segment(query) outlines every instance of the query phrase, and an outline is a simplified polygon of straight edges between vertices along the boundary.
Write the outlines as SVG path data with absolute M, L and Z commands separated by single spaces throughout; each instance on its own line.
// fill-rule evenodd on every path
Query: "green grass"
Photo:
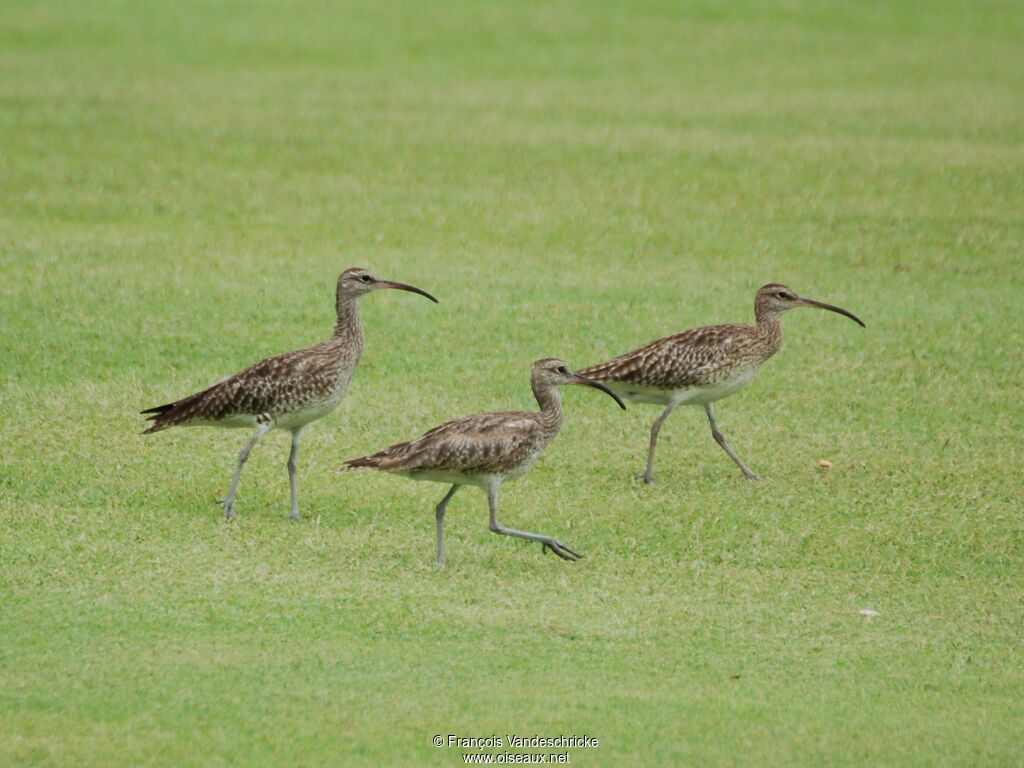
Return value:
M 1024 345 L 1024 13 L 1018 3 L 692 2 L 678 5 L 577 2 L 149 3 L 8 1 L 0 13 L 0 402 L 0 765 L 461 765 L 458 750 L 432 747 L 433 734 L 591 734 L 601 746 L 570 751 L 574 765 L 1006 765 L 1024 762 L 1024 526 L 1021 519 Z M 334 474 L 340 463 L 466 412 L 532 406 L 527 377 L 531 360 L 554 354 L 579 367 L 695 324 L 750 320 L 754 290 L 768 280 L 852 309 L 869 327 L 805 309 L 785 316 L 786 346 L 746 391 L 718 405 L 722 431 L 765 482 L 749 485 L 713 442 L 700 411 L 677 411 L 662 433 L 655 488 L 638 486 L 653 408 L 620 411 L 606 398 L 581 389 L 566 393 L 566 428 L 531 473 L 503 493 L 504 523 L 556 535 L 588 556 L 573 565 L 487 532 L 484 496 L 460 493 L 448 512 L 448 567 L 433 568 L 433 507 L 445 488 L 386 476 Z M 441 305 L 396 292 L 363 301 L 367 349 L 345 405 L 308 431 L 299 467 L 303 524 L 287 524 L 286 436 L 276 433 L 252 454 L 231 525 L 217 513 L 244 432 L 181 430 L 142 439 L 140 409 L 195 390 L 264 356 L 318 341 L 331 330 L 335 276 L 352 264 L 425 287 Z

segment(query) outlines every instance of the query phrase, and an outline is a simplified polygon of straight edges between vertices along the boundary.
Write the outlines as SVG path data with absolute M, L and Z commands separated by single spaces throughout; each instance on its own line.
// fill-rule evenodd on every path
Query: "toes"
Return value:
M 569 547 L 556 539 L 553 539 L 549 542 L 545 543 L 545 547 L 550 547 L 554 553 L 564 560 L 572 561 L 580 558 L 581 556 Z
M 583 555 L 577 552 L 566 545 L 562 544 L 562 548 L 567 552 L 571 554 L 575 559 L 579 559 L 583 557 Z

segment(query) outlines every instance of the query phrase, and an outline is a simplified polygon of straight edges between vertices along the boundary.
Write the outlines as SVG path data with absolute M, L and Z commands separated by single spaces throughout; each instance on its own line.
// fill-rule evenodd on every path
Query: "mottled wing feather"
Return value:
M 148 410 L 154 423 L 146 432 L 153 432 L 194 421 L 218 421 L 237 415 L 274 416 L 282 409 L 295 402 L 314 397 L 331 386 L 336 360 L 318 346 L 267 358 L 201 391 L 171 403 Z
M 208 391 L 212 395 L 204 400 L 212 418 L 223 418 L 237 414 L 252 414 L 275 413 L 287 400 L 301 397 L 316 387 L 315 376 L 319 361 L 316 357 L 304 352 L 289 353 L 264 360 L 216 385 Z
M 349 468 L 373 468 L 391 471 L 413 472 L 420 471 L 455 471 L 473 473 L 503 472 L 515 468 L 533 452 L 543 445 L 547 435 L 536 415 L 520 411 L 472 415 L 452 420 L 434 428 L 414 440 L 397 444 L 369 456 L 345 462 Z
M 617 381 L 666 390 L 704 385 L 713 380 L 721 369 L 736 364 L 739 352 L 749 343 L 752 327 L 740 324 L 730 324 L 697 328 L 657 340 L 606 362 L 583 369 L 580 374 L 602 381 Z

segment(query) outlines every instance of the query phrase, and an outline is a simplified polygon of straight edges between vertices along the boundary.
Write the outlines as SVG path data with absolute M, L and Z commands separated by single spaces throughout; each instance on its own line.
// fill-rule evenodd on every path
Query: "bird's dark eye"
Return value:
M 787 298 L 787 294 L 783 291 L 780 291 L 776 293 L 776 297 L 783 299 Z
M 560 366 L 557 370 L 558 373 L 563 374 L 568 374 L 568 369 L 564 366 Z
M 372 281 L 372 277 L 369 275 L 365 274 L 360 277 L 360 280 L 364 283 L 369 283 Z

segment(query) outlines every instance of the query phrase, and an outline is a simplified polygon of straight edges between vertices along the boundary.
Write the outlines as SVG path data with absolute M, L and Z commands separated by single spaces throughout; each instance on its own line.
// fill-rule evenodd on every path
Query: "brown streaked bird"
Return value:
M 778 351 L 782 342 L 781 313 L 796 307 L 815 307 L 844 315 L 865 328 L 863 321 L 845 309 L 799 296 L 785 285 L 770 282 L 758 290 L 755 301 L 756 325 L 728 324 L 697 328 L 660 339 L 606 362 L 583 369 L 579 373 L 605 384 L 621 396 L 635 402 L 662 405 L 665 409 L 652 425 L 645 473 L 641 477 L 648 484 L 653 484 L 653 463 L 658 434 L 663 424 L 676 407 L 682 405 L 699 405 L 704 408 L 715 440 L 738 466 L 748 480 L 757 481 L 758 477 L 735 453 L 717 427 L 713 403 L 737 392 L 749 383 L 761 365 Z
M 565 384 L 576 384 L 594 387 L 608 394 L 625 410 L 625 404 L 608 387 L 570 370 L 562 360 L 544 357 L 532 365 L 531 386 L 540 408 L 539 412 L 512 411 L 470 415 L 447 422 L 408 442 L 397 444 L 371 455 L 348 461 L 341 471 L 351 471 L 365 468 L 385 471 L 413 479 L 449 483 L 451 487 L 436 508 L 436 563 L 441 566 L 445 563 L 444 518 L 447 505 L 462 485 L 474 485 L 485 491 L 489 505 L 489 528 L 493 533 L 540 542 L 545 553 L 549 549 L 564 560 L 576 560 L 582 556 L 556 538 L 503 527 L 497 520 L 498 494 L 502 483 L 524 475 L 557 434 L 563 422 L 562 400 L 558 387 Z
M 419 294 L 437 303 L 435 296 L 413 286 L 379 279 L 363 268 L 349 268 L 339 276 L 336 289 L 336 320 L 332 338 L 314 346 L 268 358 L 193 395 L 143 411 L 153 423 L 143 434 L 156 432 L 175 426 L 210 426 L 232 428 L 255 428 L 255 434 L 241 450 L 227 495 L 221 503 L 227 519 L 233 518 L 235 495 L 242 471 L 250 452 L 257 442 L 273 429 L 285 429 L 291 431 L 291 449 L 287 465 L 291 499 L 291 519 L 299 520 L 296 475 L 296 461 L 301 431 L 307 424 L 328 414 L 337 407 L 347 390 L 363 348 L 363 334 L 358 311 L 358 300 L 365 294 L 382 289 L 398 289 Z

